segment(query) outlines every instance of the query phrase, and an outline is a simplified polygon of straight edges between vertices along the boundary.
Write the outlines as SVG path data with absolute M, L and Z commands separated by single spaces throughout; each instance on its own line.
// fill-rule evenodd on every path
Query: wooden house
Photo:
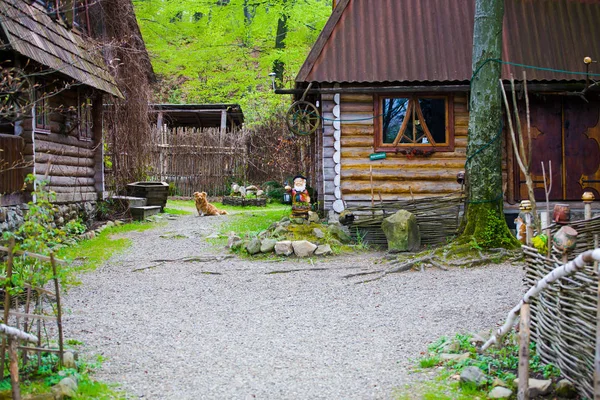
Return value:
M 340 0 L 296 78 L 296 89 L 278 91 L 300 96 L 312 82 L 307 98 L 319 106 L 324 127 L 315 136 L 314 183 L 319 189 L 325 209 L 339 212 L 348 207 L 376 202 L 444 195 L 461 190 L 456 174 L 464 170 L 467 144 L 474 16 L 474 0 L 376 0 Z M 560 202 L 579 200 L 584 190 L 591 190 L 600 198 L 600 102 L 592 80 L 600 75 L 586 75 L 586 66 L 591 74 L 600 72 L 600 64 L 584 64 L 584 57 L 600 60 L 600 0 L 505 0 L 502 77 L 521 79 L 523 70 L 527 71 L 533 131 L 533 154 L 532 171 L 538 198 L 544 201 L 541 162 L 552 161 L 554 182 L 550 200 Z M 525 181 L 518 168 L 508 136 L 503 132 L 503 175 L 507 208 L 527 196 Z
M 104 16 L 100 2 L 89 2 L 85 0 L 0 0 L 0 61 L 2 69 L 2 80 L 0 84 L 0 204 L 0 225 L 6 222 L 6 216 L 28 200 L 30 191 L 24 187 L 24 176 L 31 174 L 48 182 L 47 188 L 56 192 L 56 203 L 71 204 L 69 210 L 86 208 L 104 195 L 103 146 L 103 126 L 102 122 L 103 100 L 110 96 L 123 97 L 109 69 L 110 60 L 106 60 L 102 53 L 102 46 L 94 39 L 102 37 Z

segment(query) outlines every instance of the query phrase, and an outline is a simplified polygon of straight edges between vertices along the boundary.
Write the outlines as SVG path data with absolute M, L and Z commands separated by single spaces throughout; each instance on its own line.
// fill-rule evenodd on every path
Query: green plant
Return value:
M 77 219 L 78 220 L 71 220 L 66 223 L 63 229 L 65 229 L 64 230 L 68 236 L 75 236 L 86 232 L 87 228 L 85 224 L 83 224 L 81 220 Z
M 426 357 L 419 360 L 419 366 L 422 368 L 431 368 L 438 365 L 440 362 L 440 358 L 436 356 L 432 356 L 430 357 Z

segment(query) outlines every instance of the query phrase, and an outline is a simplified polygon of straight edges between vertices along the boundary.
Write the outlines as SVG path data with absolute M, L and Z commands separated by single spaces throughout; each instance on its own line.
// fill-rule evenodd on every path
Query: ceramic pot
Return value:
M 575 248 L 578 234 L 576 230 L 569 226 L 564 226 L 556 232 L 553 238 L 553 244 L 559 251 L 563 252 L 567 252 L 572 250 Z
M 570 221 L 570 206 L 567 204 L 557 204 L 554 206 L 553 217 L 553 221 L 557 223 L 566 223 Z

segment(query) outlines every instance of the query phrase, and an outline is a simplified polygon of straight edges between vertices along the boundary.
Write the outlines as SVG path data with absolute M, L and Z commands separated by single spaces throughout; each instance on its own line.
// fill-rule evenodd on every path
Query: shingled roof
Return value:
M 475 0 L 341 0 L 326 25 L 296 78 L 296 82 L 339 82 L 372 83 L 379 82 L 420 83 L 435 82 L 439 83 L 468 82 L 473 71 L 471 66 Z M 569 71 L 585 71 L 584 57 L 589 56 L 596 60 L 600 58 L 600 0 L 506 0 L 503 36 L 503 60 L 523 64 Z M 527 69 L 528 80 L 541 82 L 585 80 L 585 74 L 568 74 L 543 70 Z M 523 67 L 503 65 L 503 78 L 509 78 L 511 73 L 520 78 Z M 600 73 L 600 64 L 592 64 L 590 72 Z
M 1 40 L 16 52 L 71 78 L 82 83 L 118 97 L 123 97 L 115 81 L 108 71 L 102 55 L 98 51 L 94 51 L 81 36 L 67 29 L 61 24 L 53 20 L 45 11 L 41 5 L 21 0 L 0 0 L 0 12 Z

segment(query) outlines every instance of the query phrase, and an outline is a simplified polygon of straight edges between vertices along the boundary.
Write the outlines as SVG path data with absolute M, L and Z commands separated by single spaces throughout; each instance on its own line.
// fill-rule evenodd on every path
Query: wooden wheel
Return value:
M 312 103 L 301 100 L 292 104 L 286 115 L 286 119 L 287 125 L 291 132 L 297 135 L 304 136 L 314 133 L 318 128 L 320 124 L 320 115 L 318 109 Z
M 31 87 L 28 78 L 21 72 L 13 68 L 4 68 L 0 73 L 0 116 L 11 121 L 16 121 L 22 119 L 27 115 L 29 110 L 32 105 Z

